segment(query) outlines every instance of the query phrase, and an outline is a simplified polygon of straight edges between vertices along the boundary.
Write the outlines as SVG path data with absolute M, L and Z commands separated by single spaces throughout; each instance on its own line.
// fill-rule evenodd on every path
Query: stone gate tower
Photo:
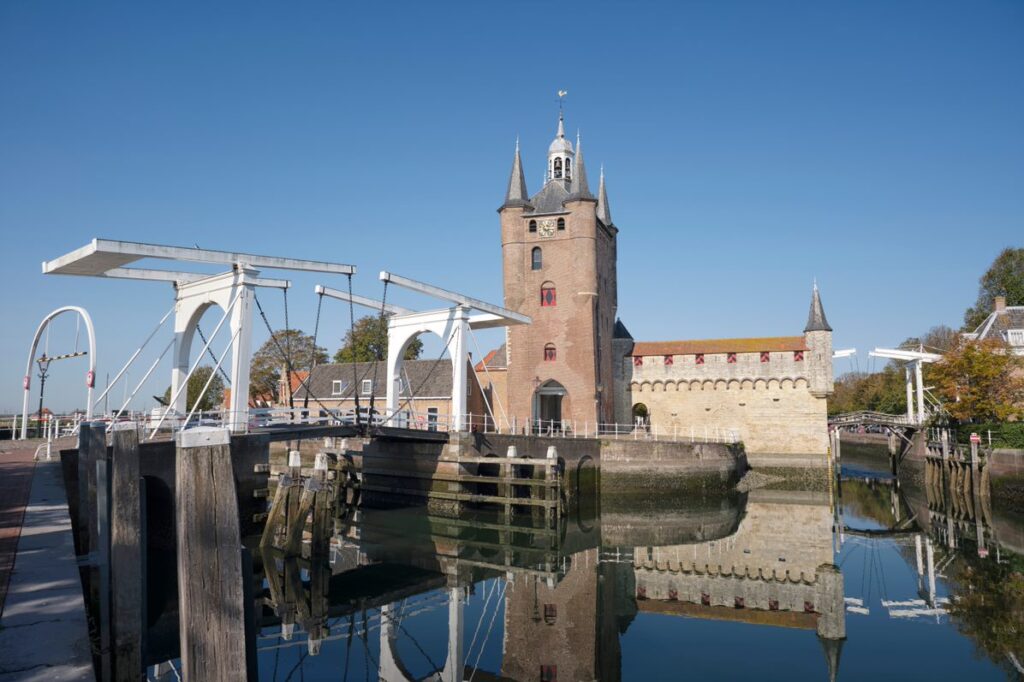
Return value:
M 616 241 L 617 229 L 612 223 L 602 170 L 597 198 L 590 193 L 579 135 L 575 146 L 565 137 L 563 117 L 560 112 L 556 137 L 549 147 L 544 186 L 532 197 L 528 195 L 518 142 L 505 199 L 500 209 L 505 306 L 532 317 L 532 324 L 508 329 L 506 345 L 508 368 L 507 399 L 508 419 L 515 417 L 519 425 L 543 423 L 543 428 L 583 428 L 584 423 L 612 422 L 614 401 L 612 341 L 617 309 Z

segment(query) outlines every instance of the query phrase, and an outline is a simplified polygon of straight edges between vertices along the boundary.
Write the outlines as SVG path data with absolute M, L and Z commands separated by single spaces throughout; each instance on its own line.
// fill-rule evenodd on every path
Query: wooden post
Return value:
M 182 675 L 185 682 L 246 680 L 256 675 L 256 671 L 248 671 L 244 594 L 238 502 L 230 455 L 230 431 L 224 428 L 199 427 L 177 433 L 175 514 L 177 534 L 177 565 L 180 621 L 179 630 Z
M 111 520 L 111 580 L 118 587 L 113 592 L 113 625 L 114 657 L 113 664 L 114 678 L 119 682 L 137 682 L 143 670 L 144 623 L 143 619 L 144 597 L 143 582 L 145 574 L 142 516 L 138 434 L 134 422 L 113 431 L 113 446 L 110 466 L 112 507 Z
M 86 422 L 81 425 L 79 435 L 78 462 L 78 473 L 79 503 L 77 512 L 78 526 L 79 548 L 82 555 L 86 555 L 94 549 L 89 540 L 95 536 L 95 521 L 96 497 L 95 482 L 96 468 L 95 463 L 100 449 L 105 450 L 105 424 L 98 422 Z
M 110 461 L 106 444 L 105 429 L 102 425 L 101 438 L 90 446 L 90 453 L 95 459 L 95 477 L 94 482 L 95 508 L 90 527 L 90 545 L 93 559 L 91 577 L 94 581 L 90 591 L 97 610 L 97 625 L 100 647 L 99 658 L 100 662 L 98 679 L 105 682 L 113 679 L 112 662 L 112 601 L 110 572 L 111 568 L 111 513 L 112 499 Z

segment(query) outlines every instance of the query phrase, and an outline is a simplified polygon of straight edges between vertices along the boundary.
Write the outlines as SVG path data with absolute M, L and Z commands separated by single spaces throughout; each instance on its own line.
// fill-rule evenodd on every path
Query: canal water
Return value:
M 479 513 L 453 518 L 431 516 L 421 509 L 359 510 L 336 526 L 329 557 L 288 559 L 254 550 L 254 586 L 263 593 L 257 656 L 260 680 L 679 680 L 683 679 L 830 680 L 982 680 L 1019 679 L 1024 659 L 1024 566 L 1021 519 L 946 498 L 940 491 L 899 489 L 886 473 L 884 452 L 847 444 L 840 486 L 829 492 L 771 486 L 729 495 L 608 502 L 588 495 L 553 529 L 525 513 L 510 526 L 500 517 Z

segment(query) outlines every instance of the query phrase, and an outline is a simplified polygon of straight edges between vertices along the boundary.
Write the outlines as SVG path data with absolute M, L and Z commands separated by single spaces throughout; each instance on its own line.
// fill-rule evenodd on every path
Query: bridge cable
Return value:
M 263 309 L 255 290 L 253 290 L 253 299 L 256 303 L 256 309 L 259 310 L 259 316 L 263 318 L 263 324 L 266 328 L 266 331 L 270 333 L 270 339 L 278 350 L 285 362 L 286 369 L 290 376 L 295 370 L 284 349 L 273 334 L 273 329 L 270 324 Z M 333 414 L 323 401 L 316 396 L 309 387 L 309 382 L 300 376 L 299 383 L 306 389 L 306 393 L 312 396 L 313 400 L 329 414 Z
M 210 348 L 206 338 L 198 324 L 197 323 L 196 329 L 205 346 L 207 346 L 207 354 L 216 362 L 217 359 L 211 348 Z M 229 386 L 231 384 L 229 376 L 224 371 L 223 367 L 218 367 L 218 371 Z
M 353 343 L 353 348 L 350 349 L 350 362 L 352 369 L 352 393 L 354 398 L 355 414 L 355 425 L 357 430 L 361 430 L 361 423 L 359 393 L 357 387 L 359 382 L 354 348 L 355 334 L 354 304 L 352 298 L 352 273 L 347 273 L 348 298 L 350 317 L 350 338 Z
M 310 362 L 310 368 L 308 374 L 311 378 L 312 372 L 316 365 L 317 351 L 317 341 L 324 293 L 318 294 L 318 302 L 312 344 Z M 304 397 L 303 405 L 303 409 L 308 409 L 309 397 L 308 391 Z
M 395 413 L 401 412 L 414 398 L 425 385 L 432 375 L 434 371 L 443 359 L 444 353 L 447 352 L 449 346 L 454 338 L 454 334 L 452 334 L 442 348 L 438 357 L 433 363 L 427 373 L 416 388 L 410 392 L 409 396 L 399 406 Z M 452 404 L 454 404 L 454 385 L 452 388 Z
M 289 323 L 289 308 L 288 303 L 287 288 L 282 288 L 284 309 L 285 335 L 285 342 L 287 355 L 286 360 L 288 366 L 288 370 L 286 388 L 288 392 L 289 402 L 289 408 L 292 412 L 292 418 L 294 418 L 294 404 L 293 393 L 291 389 L 291 377 L 292 367 L 291 337 Z

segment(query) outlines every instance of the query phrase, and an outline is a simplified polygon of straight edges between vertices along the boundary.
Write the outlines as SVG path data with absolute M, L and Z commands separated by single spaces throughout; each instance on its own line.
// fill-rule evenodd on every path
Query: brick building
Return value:
M 500 209 L 505 307 L 530 316 L 533 324 L 508 329 L 501 362 L 492 354 L 476 368 L 479 379 L 501 397 L 508 421 L 555 424 L 557 428 L 593 429 L 598 422 L 607 431 L 615 424 L 680 433 L 735 435 L 745 442 L 748 452 L 778 454 L 824 454 L 827 447 L 827 398 L 833 391 L 831 332 L 815 285 L 810 314 L 803 334 L 789 337 L 657 342 L 635 341 L 617 316 L 617 226 L 612 222 L 603 168 L 596 197 L 590 191 L 579 135 L 574 146 L 564 135 L 564 120 L 560 113 L 556 135 L 548 148 L 545 183 L 533 196 L 528 193 L 518 141 L 504 202 Z M 502 373 L 503 381 L 485 380 L 481 369 L 486 365 Z

